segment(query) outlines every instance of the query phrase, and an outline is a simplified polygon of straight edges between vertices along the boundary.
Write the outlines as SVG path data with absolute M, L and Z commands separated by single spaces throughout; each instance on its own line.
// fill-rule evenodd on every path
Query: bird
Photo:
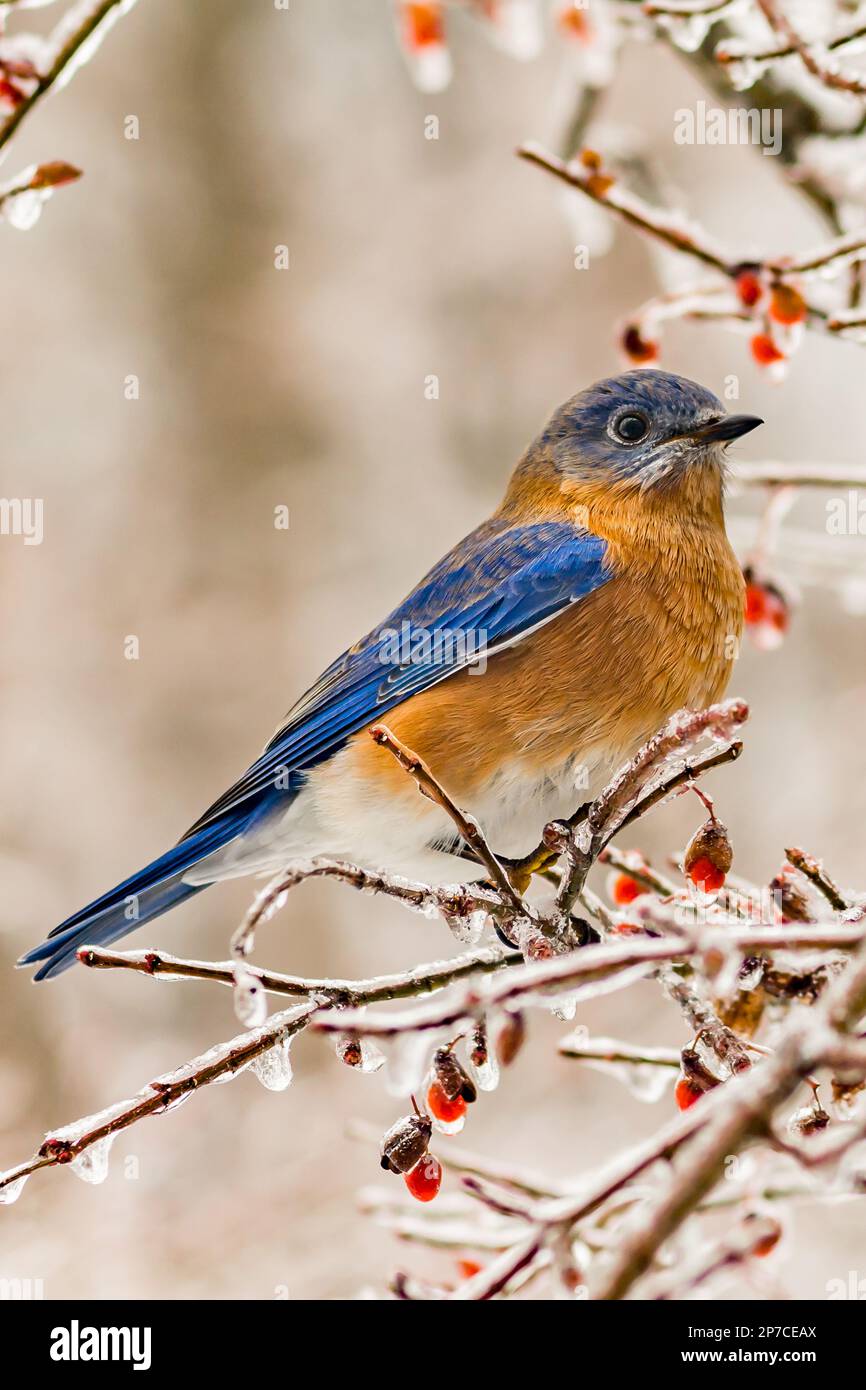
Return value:
M 678 708 L 704 708 L 722 696 L 736 659 L 744 614 L 744 576 L 726 535 L 723 510 L 727 446 L 764 422 L 756 416 L 727 413 L 719 398 L 698 383 L 658 369 L 640 368 L 596 382 L 563 403 L 519 459 L 498 508 L 445 555 L 386 618 L 335 660 L 287 714 L 263 752 L 169 850 L 64 921 L 17 963 L 37 966 L 35 981 L 55 976 L 73 965 L 82 946 L 110 944 L 225 878 L 274 873 L 296 862 L 324 855 L 395 872 L 423 862 L 429 879 L 455 881 L 455 829 L 439 804 L 418 795 L 416 785 L 369 733 L 380 720 L 424 761 L 455 801 L 476 816 L 495 851 L 505 856 L 533 845 L 540 825 L 573 809 L 576 786 L 586 787 L 617 766 Z

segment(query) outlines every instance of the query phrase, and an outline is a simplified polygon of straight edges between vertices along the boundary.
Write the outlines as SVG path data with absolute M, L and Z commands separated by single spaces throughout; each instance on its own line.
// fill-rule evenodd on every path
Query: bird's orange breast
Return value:
M 720 697 L 728 682 L 741 633 L 744 600 L 742 573 L 727 539 L 719 506 L 687 515 L 679 508 L 585 487 L 561 489 L 554 508 L 544 507 L 544 519 L 575 519 L 607 541 L 611 580 L 512 647 L 492 656 L 484 673 L 465 669 L 389 712 L 386 721 L 400 739 L 421 755 L 448 789 L 470 809 L 505 766 L 535 779 L 582 761 L 615 765 L 681 706 L 702 707 Z M 417 792 L 389 755 L 363 732 L 354 737 L 338 759 L 340 777 L 350 776 L 409 807 Z

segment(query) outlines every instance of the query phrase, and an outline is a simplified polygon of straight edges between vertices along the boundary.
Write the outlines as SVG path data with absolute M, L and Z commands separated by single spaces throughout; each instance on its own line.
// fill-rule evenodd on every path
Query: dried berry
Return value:
M 659 344 L 652 340 L 644 338 L 637 324 L 629 324 L 622 334 L 621 345 L 626 356 L 632 361 L 638 363 L 644 363 L 657 360 L 659 355 Z
M 439 1048 L 434 1055 L 433 1064 L 434 1079 L 446 1098 L 450 1100 L 461 1097 L 465 1103 L 473 1103 L 478 1096 L 474 1083 L 450 1048 Z
M 398 1173 L 405 1173 L 415 1166 L 426 1153 L 432 1131 L 432 1124 L 429 1116 L 417 1114 L 402 1117 L 383 1137 L 381 1149 L 381 1165 L 383 1169 Z
M 715 892 L 721 888 L 731 867 L 733 856 L 732 848 L 726 827 L 714 816 L 710 816 L 692 837 L 686 849 L 684 859 L 684 871 L 689 880 L 705 893 Z
M 354 1035 L 342 1035 L 338 1040 L 336 1046 L 337 1055 L 344 1064 L 351 1067 L 360 1067 L 363 1061 L 363 1050 L 360 1038 Z
M 513 1062 L 525 1042 L 526 1030 L 524 1015 L 518 1011 L 510 1011 L 505 1014 L 499 1031 L 496 1038 L 496 1051 L 499 1062 L 504 1066 L 508 1066 Z
M 489 1062 L 489 1055 L 486 1025 L 479 1022 L 473 1033 L 469 1057 L 474 1068 L 483 1068 Z
M 808 897 L 804 889 L 797 881 L 792 870 L 785 865 L 776 876 L 770 881 L 769 888 L 783 923 L 794 922 L 810 922 L 813 915 Z
M 813 1105 L 807 1106 L 797 1111 L 791 1118 L 788 1125 L 789 1133 L 795 1137 L 809 1137 L 824 1130 L 830 1124 L 830 1116 L 817 1102 Z
M 803 321 L 807 313 L 807 305 L 801 294 L 792 286 L 780 283 L 772 287 L 769 313 L 771 318 L 783 325 L 790 325 Z

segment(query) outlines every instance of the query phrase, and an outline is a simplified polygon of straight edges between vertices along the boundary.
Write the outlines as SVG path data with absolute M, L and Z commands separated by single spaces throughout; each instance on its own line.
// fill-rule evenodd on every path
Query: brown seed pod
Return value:
M 797 921 L 808 922 L 812 920 L 813 915 L 807 894 L 790 872 L 783 869 L 770 881 L 769 888 L 778 907 L 784 922 Z
M 407 1115 L 396 1122 L 384 1135 L 381 1147 L 381 1168 L 399 1174 L 407 1172 L 423 1157 L 427 1150 L 432 1131 L 432 1123 L 428 1115 Z
M 504 1066 L 508 1066 L 513 1062 L 523 1045 L 526 1035 L 525 1019 L 523 1013 L 515 1010 L 506 1012 L 496 1039 L 496 1051 L 499 1062 Z
M 439 1048 L 433 1058 L 433 1075 L 448 1100 L 452 1101 L 459 1096 L 467 1103 L 473 1103 L 477 1098 L 477 1092 L 474 1083 L 450 1048 Z
M 720 1084 L 720 1080 L 709 1069 L 695 1048 L 684 1048 L 681 1053 L 681 1062 L 683 1075 L 690 1083 L 702 1092 L 705 1092 Z

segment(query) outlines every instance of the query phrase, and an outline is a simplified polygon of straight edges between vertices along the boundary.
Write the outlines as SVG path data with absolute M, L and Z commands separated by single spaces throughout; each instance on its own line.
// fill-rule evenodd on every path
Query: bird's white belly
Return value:
M 395 802 L 381 795 L 380 787 L 313 771 L 288 809 L 195 866 L 185 878 L 196 885 L 248 874 L 273 873 L 293 862 L 319 856 L 345 859 L 361 865 L 441 883 L 472 879 L 483 871 L 436 848 L 453 840 L 456 828 L 446 813 L 420 793 L 408 812 L 406 801 Z M 567 815 L 590 796 L 600 773 L 609 769 L 610 759 L 593 749 L 542 776 L 530 774 L 519 762 L 499 769 L 472 804 L 460 808 L 479 821 L 493 850 L 506 856 L 523 854 L 536 844 L 547 821 Z

